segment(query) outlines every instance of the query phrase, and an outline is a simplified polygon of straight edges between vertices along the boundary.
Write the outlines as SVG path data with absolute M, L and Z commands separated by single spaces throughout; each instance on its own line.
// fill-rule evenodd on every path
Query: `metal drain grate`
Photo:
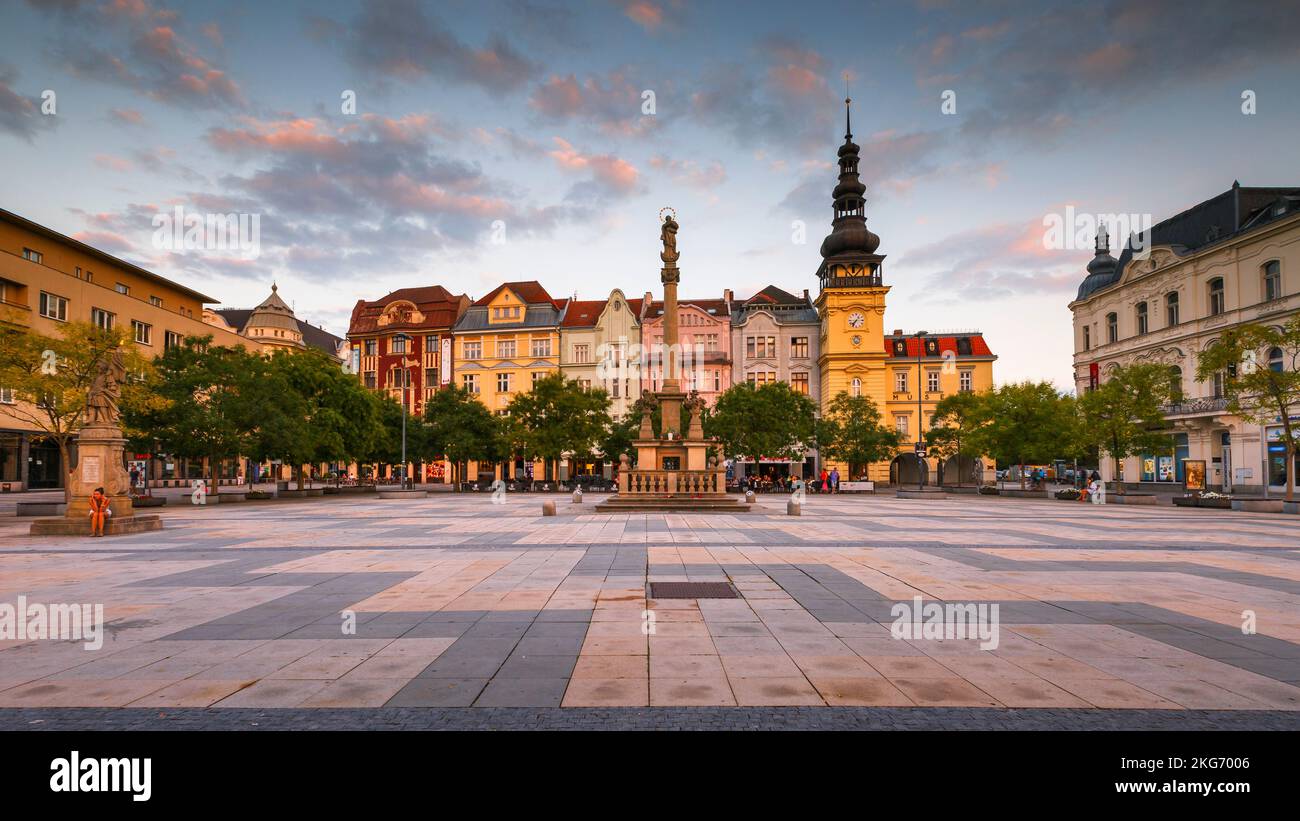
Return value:
M 739 598 L 737 591 L 728 583 L 722 582 L 651 582 L 649 586 L 649 597 L 653 599 L 730 599 Z

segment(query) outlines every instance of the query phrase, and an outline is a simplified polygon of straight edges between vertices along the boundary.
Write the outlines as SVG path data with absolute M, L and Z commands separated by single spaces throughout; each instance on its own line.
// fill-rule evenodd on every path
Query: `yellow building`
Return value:
M 217 300 L 0 208 L 0 307 L 6 320 L 48 336 L 58 336 L 60 325 L 72 321 L 92 322 L 105 327 L 129 327 L 135 342 L 146 354 L 156 355 L 190 335 L 212 335 L 218 344 L 259 347 L 231 331 L 204 324 L 204 305 Z M 7 410 L 16 402 L 13 393 L 0 384 L 0 491 L 61 487 L 63 479 L 57 447 L 44 441 L 37 430 Z M 150 479 L 178 483 L 192 475 L 201 477 L 200 466 L 159 458 L 149 468 Z
M 814 303 L 821 320 L 819 344 L 820 404 L 823 409 L 840 393 L 870 397 L 881 411 L 883 422 L 901 432 L 904 444 L 895 460 L 865 466 L 823 461 L 826 470 L 838 469 L 842 480 L 865 478 L 876 482 L 917 483 L 922 466 L 927 483 L 940 482 L 940 467 L 933 458 L 920 463 L 914 453 L 915 443 L 925 436 L 935 404 L 946 395 L 960 391 L 979 391 L 992 387 L 992 364 L 995 358 L 977 331 L 920 335 L 895 331 L 887 337 L 884 333 L 887 287 L 882 280 L 884 255 L 876 253 L 881 239 L 866 227 L 865 186 L 858 177 L 859 148 L 853 141 L 846 107 L 846 142 L 838 149 L 839 178 L 834 190 L 832 231 L 821 244 L 820 292 Z M 958 472 L 955 465 L 943 473 L 943 482 L 955 481 Z
M 559 370 L 561 351 L 560 328 L 569 301 L 553 299 L 537 281 L 504 283 L 471 305 L 453 328 L 454 368 L 458 382 L 496 414 L 504 416 L 514 394 L 528 391 L 536 381 Z M 554 481 L 555 477 L 544 475 L 544 463 L 516 458 L 497 465 L 471 463 L 466 478 L 487 481 L 498 478 L 510 481 L 533 479 Z

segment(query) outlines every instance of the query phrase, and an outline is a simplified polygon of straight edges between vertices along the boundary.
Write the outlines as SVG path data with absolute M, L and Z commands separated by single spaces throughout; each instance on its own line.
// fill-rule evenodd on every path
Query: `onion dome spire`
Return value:
M 832 231 L 821 244 L 821 255 L 826 259 L 838 256 L 857 254 L 874 254 L 880 243 L 880 238 L 866 228 L 865 205 L 865 186 L 859 179 L 858 167 L 860 147 L 853 142 L 851 128 L 851 98 L 846 98 L 846 127 L 845 140 L 838 150 L 839 180 L 833 192 L 834 217 L 832 223 Z

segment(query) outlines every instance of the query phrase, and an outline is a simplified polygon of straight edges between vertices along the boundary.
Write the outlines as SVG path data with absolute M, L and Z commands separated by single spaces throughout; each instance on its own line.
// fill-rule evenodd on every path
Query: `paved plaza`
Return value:
M 420 501 L 342 497 L 195 508 L 170 500 L 162 532 L 99 539 L 25 536 L 26 521 L 0 517 L 0 602 L 103 604 L 106 623 L 102 649 L 57 640 L 0 642 L 0 727 L 66 722 L 128 727 L 169 715 L 187 726 L 247 726 L 253 714 L 268 726 L 485 726 L 475 715 L 536 726 L 690 726 L 804 726 L 1075 726 L 1300 727 L 1300 542 L 1294 517 L 1189 509 L 1111 506 L 967 496 L 937 501 L 874 496 L 810 497 L 800 517 L 785 516 L 783 497 L 760 497 L 758 511 L 742 515 L 601 515 L 560 495 L 519 494 L 495 506 L 486 494 L 436 494 Z M 920 596 L 926 602 L 998 604 L 997 649 L 981 649 L 979 639 L 892 638 L 893 606 Z M 648 599 L 648 582 L 730 582 L 738 598 Z M 541 517 L 542 498 L 556 499 L 559 516 Z M 1247 610 L 1254 614 L 1255 634 L 1241 630 Z

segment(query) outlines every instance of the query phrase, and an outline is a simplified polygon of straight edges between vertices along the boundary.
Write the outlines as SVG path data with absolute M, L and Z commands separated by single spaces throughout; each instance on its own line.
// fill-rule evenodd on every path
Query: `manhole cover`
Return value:
M 738 593 L 729 583 L 721 582 L 653 582 L 649 584 L 650 593 L 649 597 L 655 599 L 730 599 L 739 598 Z

